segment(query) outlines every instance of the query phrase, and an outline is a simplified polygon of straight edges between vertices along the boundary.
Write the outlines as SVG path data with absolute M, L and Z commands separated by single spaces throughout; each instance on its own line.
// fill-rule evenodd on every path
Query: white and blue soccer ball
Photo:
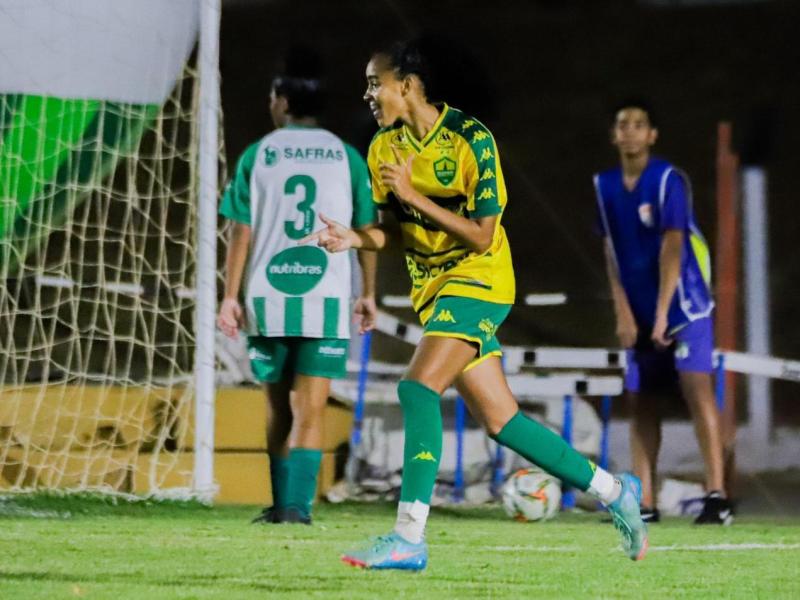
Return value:
M 501 490 L 503 506 L 508 515 L 518 521 L 529 522 L 548 520 L 557 514 L 560 506 L 561 498 L 561 489 L 559 481 L 541 470 L 534 468 L 524 468 L 518 470 L 508 477 Z

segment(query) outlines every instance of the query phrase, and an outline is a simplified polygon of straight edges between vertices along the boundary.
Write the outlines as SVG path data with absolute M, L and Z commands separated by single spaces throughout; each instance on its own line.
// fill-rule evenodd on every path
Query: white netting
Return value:
M 198 78 L 193 67 L 186 67 L 167 102 L 162 106 L 23 95 L 0 95 L 0 360 L 0 489 L 62 488 L 148 494 L 192 486 L 192 396 L 194 295 Z

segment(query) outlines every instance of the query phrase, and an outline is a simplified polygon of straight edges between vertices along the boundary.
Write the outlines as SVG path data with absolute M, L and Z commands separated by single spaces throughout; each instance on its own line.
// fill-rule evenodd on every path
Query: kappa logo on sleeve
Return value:
M 434 319 L 435 322 L 443 322 L 456 323 L 456 321 L 452 314 L 450 310 L 446 309 L 441 309 L 437 315 Z

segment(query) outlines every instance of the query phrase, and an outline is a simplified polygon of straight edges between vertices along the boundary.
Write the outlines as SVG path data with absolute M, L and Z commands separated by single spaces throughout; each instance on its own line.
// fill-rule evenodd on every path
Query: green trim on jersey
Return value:
M 225 190 L 219 210 L 221 215 L 232 220 L 248 225 L 251 223 L 250 197 L 250 190 L 251 176 L 257 155 L 257 151 L 261 142 L 260 140 L 248 146 L 241 156 L 237 164 L 235 175 Z
M 323 336 L 327 338 L 334 338 L 338 337 L 340 302 L 339 298 L 333 297 L 324 297 L 323 332 Z
M 377 220 L 376 210 L 372 198 L 369 172 L 366 162 L 357 150 L 348 144 L 344 143 L 350 174 L 353 202 L 353 214 L 350 227 L 359 228 L 374 224 Z
M 266 317 L 266 298 L 262 297 L 253 297 L 253 306 L 256 317 L 258 333 L 265 336 L 267 332 Z
M 284 320 L 284 336 L 301 336 L 303 333 L 303 309 L 304 299 L 301 295 L 297 297 L 288 297 L 285 299 Z
M 470 146 L 477 165 L 479 177 L 474 193 L 475 208 L 468 213 L 470 218 L 496 215 L 502 213 L 502 208 L 499 204 L 496 173 L 497 169 L 496 163 L 497 151 L 494 139 L 490 131 L 477 119 L 466 117 L 461 111 L 449 107 L 448 113 L 441 125 L 454 132 L 465 140 Z

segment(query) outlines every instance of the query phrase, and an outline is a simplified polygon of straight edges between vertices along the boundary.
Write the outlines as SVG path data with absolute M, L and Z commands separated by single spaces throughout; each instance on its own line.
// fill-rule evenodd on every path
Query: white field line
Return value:
M 722 544 L 694 545 L 650 546 L 651 551 L 739 551 L 756 550 L 796 550 L 800 549 L 800 543 L 793 543 L 789 544 L 779 543 L 741 543 L 737 544 L 731 543 L 726 543 Z
M 800 543 L 792 543 L 788 544 L 782 543 L 727 543 L 723 544 L 691 545 L 650 546 L 649 551 L 664 552 L 695 552 L 699 551 L 716 552 L 759 550 L 800 550 Z M 484 546 L 483 550 L 499 552 L 520 552 L 563 553 L 580 551 L 584 548 L 574 546 Z

